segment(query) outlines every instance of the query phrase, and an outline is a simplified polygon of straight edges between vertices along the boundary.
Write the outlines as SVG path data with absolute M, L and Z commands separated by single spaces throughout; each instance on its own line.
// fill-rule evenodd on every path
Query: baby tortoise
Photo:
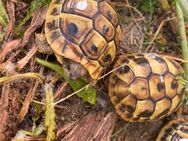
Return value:
M 110 1 L 102 0 L 52 0 L 47 12 L 45 24 L 45 37 L 53 52 L 56 56 L 58 60 L 62 65 L 64 61 L 68 61 L 67 69 L 70 71 L 69 74 L 70 79 L 76 79 L 82 77 L 88 73 L 93 80 L 97 80 L 100 76 L 106 66 L 107 66 L 114 60 L 116 53 L 118 49 L 121 32 L 118 16 L 115 10 L 111 5 Z M 43 50 L 48 50 L 47 48 Z
M 187 121 L 183 120 L 179 120 L 181 119 L 177 120 L 173 120 L 168 123 L 168 124 L 163 127 L 158 136 L 156 140 L 157 141 L 188 141 L 188 125 Z
M 176 111 L 180 104 L 182 100 L 184 91 L 184 85 L 180 79 L 183 72 L 182 68 L 177 62 L 155 54 L 129 54 L 127 55 L 123 55 L 118 58 L 113 68 L 121 67 L 117 69 L 110 75 L 108 88 L 109 94 L 111 101 L 115 107 L 117 114 L 123 119 L 127 121 L 134 122 L 141 122 L 151 120 L 156 120 L 168 115 Z

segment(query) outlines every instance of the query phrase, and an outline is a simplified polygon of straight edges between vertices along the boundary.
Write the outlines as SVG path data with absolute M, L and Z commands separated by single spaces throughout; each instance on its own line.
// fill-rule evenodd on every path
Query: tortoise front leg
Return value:
M 44 34 L 40 33 L 41 34 L 35 34 L 35 43 L 37 48 L 40 53 L 47 54 L 53 54 L 54 52 L 50 46 L 47 42 L 46 38 L 45 38 Z

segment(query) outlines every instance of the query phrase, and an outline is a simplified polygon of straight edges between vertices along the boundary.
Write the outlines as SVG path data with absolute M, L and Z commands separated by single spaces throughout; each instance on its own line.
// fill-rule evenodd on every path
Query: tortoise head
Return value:
M 74 80 L 78 79 L 82 77 L 86 76 L 87 72 L 87 71 L 81 64 L 74 61 L 68 60 L 67 60 L 64 66 L 64 70 L 67 75 L 68 75 L 69 79 Z

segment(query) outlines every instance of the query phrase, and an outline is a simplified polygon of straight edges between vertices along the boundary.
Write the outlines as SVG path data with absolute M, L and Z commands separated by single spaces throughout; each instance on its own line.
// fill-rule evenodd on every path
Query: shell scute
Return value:
M 165 80 L 164 83 L 165 81 L 166 91 L 166 95 L 171 98 L 174 98 L 177 93 L 178 83 L 175 77 L 175 76 L 170 73 L 169 73 L 165 75 L 164 80 Z
M 111 61 L 112 63 L 112 59 L 113 61 L 116 55 L 116 53 L 115 55 L 116 49 L 114 41 L 112 41 L 109 43 L 108 44 L 105 51 L 103 52 L 105 53 L 101 53 L 101 55 L 99 59 L 99 61 L 100 65 L 104 67 L 105 66 L 109 65 L 110 63 Z
M 135 110 L 137 102 L 136 98 L 132 95 L 130 93 L 129 95 L 121 100 L 121 104 L 125 106 L 123 107 L 127 108 L 125 110 L 130 113 L 132 114 Z
M 100 38 L 100 34 L 98 32 L 94 31 L 92 31 L 85 39 L 81 44 L 81 48 L 87 57 L 94 60 L 97 60 L 104 51 L 106 43 L 105 39 L 104 38 Z
M 127 85 L 133 80 L 135 75 L 131 68 L 127 65 L 125 65 L 123 66 L 115 71 L 114 70 L 115 75 Z M 116 68 L 115 66 L 114 68 Z
M 129 91 L 128 87 L 123 86 L 126 84 L 122 81 L 120 80 L 115 83 L 118 84 L 118 86 L 116 85 L 114 85 L 114 93 L 118 93 L 118 95 L 116 95 L 119 101 L 123 100 L 125 98 L 130 94 Z
M 61 17 L 60 24 L 59 28 L 60 28 L 64 36 L 71 41 L 77 45 L 78 45 L 85 39 L 88 34 L 92 29 L 92 20 L 88 20 L 87 18 L 78 16 L 76 15 L 67 14 L 63 14 Z
M 99 2 L 99 7 L 100 13 L 101 13 L 116 27 L 118 24 L 118 16 L 115 11 L 109 3 L 105 1 L 101 1 L 103 2 Z
M 48 20 L 46 20 L 45 25 L 45 32 L 47 33 L 52 31 L 55 30 L 59 29 L 59 18 L 51 18 Z M 48 37 L 48 36 L 47 35 L 47 37 Z
M 141 78 L 137 78 L 135 79 L 131 82 L 131 83 L 129 87 L 129 91 L 130 91 L 132 95 L 134 95 L 137 99 L 142 100 L 149 98 L 149 88 L 148 84 L 147 79 Z
M 164 59 L 160 57 L 153 55 L 149 55 L 145 57 L 150 59 L 147 59 L 150 65 L 151 65 L 152 71 L 154 73 L 162 75 L 166 73 L 168 71 L 168 67 Z
M 137 101 L 137 105 L 135 110 L 133 114 L 134 114 L 134 115 L 139 117 L 143 120 L 149 119 L 150 115 L 151 116 L 155 109 L 155 104 L 152 100 L 146 99 L 148 100 Z
M 171 73 L 175 76 L 176 76 L 182 73 L 183 71 L 182 67 L 174 61 L 172 60 L 170 60 L 165 58 L 166 61 L 168 66 L 169 70 L 171 70 Z
M 153 114 L 151 115 L 150 119 L 154 119 L 152 120 L 157 119 L 158 119 L 163 117 L 168 114 L 168 113 L 170 110 L 171 104 L 172 104 L 170 100 L 166 98 L 165 98 L 157 102 L 156 103 L 155 110 Z
M 69 13 L 70 13 L 74 14 L 88 17 L 92 18 L 96 14 L 98 13 L 98 6 L 96 1 L 92 0 L 67 0 L 67 3 L 66 1 L 63 8 L 64 12 Z
M 150 65 L 146 59 L 144 58 L 142 58 L 138 57 L 140 58 L 136 58 L 133 56 L 128 56 L 130 63 L 129 61 L 129 65 L 132 69 L 136 76 L 141 77 L 148 77 L 150 74 L 152 70 L 151 69 Z
M 104 36 L 107 41 L 108 42 L 109 42 L 113 39 L 115 34 L 115 30 L 113 26 L 104 16 L 100 15 L 98 16 L 94 19 L 94 27 L 100 34 Z
M 165 81 L 163 76 L 155 74 L 153 74 L 149 79 L 150 92 L 151 98 L 155 101 L 157 101 L 161 99 L 165 96 Z

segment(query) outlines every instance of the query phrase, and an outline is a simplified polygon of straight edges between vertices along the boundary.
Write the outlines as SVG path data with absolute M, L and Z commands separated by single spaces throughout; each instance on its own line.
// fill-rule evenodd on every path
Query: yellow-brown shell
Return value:
M 166 125 L 163 127 L 158 136 L 156 141 L 188 141 L 188 123 L 186 121 L 182 120 L 173 120 L 171 121 Z
M 119 24 L 118 16 L 114 9 L 110 4 L 109 1 L 101 0 L 52 0 L 52 1 L 47 12 L 45 26 L 45 35 L 49 44 L 54 51 L 58 56 L 61 56 L 77 62 L 84 66 L 89 73 L 92 78 L 96 79 L 100 76 L 102 71 L 104 67 L 108 65 L 114 60 L 117 49 L 119 42 L 121 31 Z
M 127 55 L 123 55 L 118 58 L 113 68 L 121 67 L 117 69 L 110 75 L 108 89 L 109 95 L 118 115 L 123 119 L 127 121 L 134 122 L 140 122 L 148 120 L 156 120 L 170 114 L 176 110 L 179 106 L 182 100 L 183 95 L 184 91 L 184 85 L 179 78 L 183 72 L 182 67 L 177 63 L 164 57 L 159 56 L 155 54 L 131 54 Z

